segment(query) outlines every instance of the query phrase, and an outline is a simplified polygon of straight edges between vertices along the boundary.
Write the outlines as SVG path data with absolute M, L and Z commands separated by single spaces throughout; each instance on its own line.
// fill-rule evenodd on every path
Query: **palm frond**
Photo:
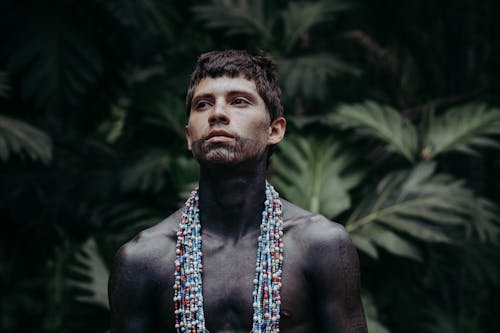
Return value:
M 415 162 L 415 156 L 417 148 L 417 136 L 415 127 L 408 121 L 402 118 L 400 114 L 394 109 L 388 106 L 384 106 L 371 101 L 360 104 L 355 104 L 349 105 L 345 104 L 341 105 L 338 109 L 327 117 L 325 121 L 330 124 L 334 124 L 347 129 L 352 129 L 359 133 L 372 136 L 381 140 L 387 144 L 387 149 L 401 155 L 411 162 Z
M 485 243 L 500 244 L 500 210 L 498 206 L 492 202 L 484 198 L 478 197 L 471 203 L 473 212 L 472 214 L 475 218 L 475 223 L 471 225 L 468 225 L 467 234 L 470 238 L 477 237 L 481 242 Z
M 284 48 L 285 52 L 289 52 L 305 32 L 317 25 L 331 20 L 334 18 L 333 14 L 340 11 L 344 11 L 352 7 L 345 1 L 340 1 L 323 1 L 310 3 L 306 2 L 301 3 L 293 1 L 289 2 L 288 6 L 282 15 L 284 26 Z
M 98 131 L 104 138 L 108 144 L 113 144 L 122 136 L 128 111 L 129 100 L 125 98 L 121 98 L 117 103 L 111 105 L 110 117 L 105 121 L 100 124 Z
M 104 205 L 93 212 L 93 218 L 101 224 L 106 232 L 101 235 L 97 235 L 96 238 L 100 246 L 101 252 L 105 257 L 105 262 L 110 263 L 113 255 L 120 246 L 136 236 L 139 232 L 152 226 L 162 220 L 165 216 L 166 212 L 162 210 L 158 210 L 151 208 L 132 202 L 122 202 L 118 204 L 114 203 Z
M 497 136 L 495 141 L 492 137 L 500 135 L 500 110 L 489 107 L 484 104 L 468 104 L 447 110 L 442 116 L 434 116 L 432 109 L 429 113 L 423 131 L 423 147 L 421 155 L 425 159 L 430 159 L 440 154 L 452 151 L 457 151 L 469 154 L 477 154 L 477 148 L 490 147 L 500 148 L 500 141 Z
M 329 54 L 315 54 L 313 55 L 305 55 L 294 58 L 280 59 L 278 63 L 284 84 L 284 92 L 290 96 L 303 96 L 309 98 L 322 98 L 325 94 L 326 80 L 345 74 L 354 75 L 359 75 L 359 70 L 334 56 Z
M 63 22 L 56 16 L 60 14 L 49 6 L 37 6 L 22 23 L 16 23 L 15 29 L 6 45 L 9 55 L 7 63 L 7 67 L 11 73 L 21 73 L 21 91 L 23 96 L 28 99 L 32 99 L 37 107 L 59 109 L 66 105 L 75 105 L 88 88 L 102 72 L 103 68 L 101 54 L 93 38 L 79 30 L 76 24 L 69 19 Z
M 172 193 L 181 193 L 192 190 L 193 184 L 198 178 L 198 171 L 199 167 L 196 161 L 192 158 L 187 158 L 183 156 L 172 158 L 172 154 L 163 149 L 151 149 L 144 152 L 123 169 L 121 176 L 121 189 L 125 192 L 144 192 L 157 193 L 163 189 L 168 184 L 169 191 Z
M 227 35 L 234 35 L 238 34 L 258 36 L 265 42 L 272 40 L 271 28 L 265 19 L 261 0 L 254 1 L 242 0 L 230 1 L 232 0 L 212 0 L 211 4 L 194 6 L 193 10 L 197 18 L 205 22 L 208 28 L 222 28 Z
M 375 258 L 377 257 L 376 245 L 384 248 L 394 254 L 404 256 L 414 259 L 419 259 L 419 251 L 412 240 L 416 239 L 427 242 L 451 242 L 455 241 L 446 233 L 449 227 L 458 226 L 476 228 L 478 221 L 477 215 L 492 217 L 494 205 L 475 205 L 475 195 L 460 182 L 447 175 L 435 173 L 436 163 L 430 162 L 417 164 L 411 171 L 394 172 L 385 177 L 379 184 L 375 193 L 362 201 L 352 214 L 346 224 L 346 229 L 352 233 L 354 242 L 362 251 Z M 500 227 L 496 224 L 490 223 L 488 234 L 498 233 Z
M 77 300 L 82 302 L 95 304 L 109 309 L 107 287 L 107 283 L 109 275 L 109 271 L 99 253 L 97 245 L 94 239 L 90 238 L 87 242 L 83 244 L 81 248 L 75 255 L 75 263 L 68 268 L 74 273 L 79 276 L 79 278 L 75 277 L 69 279 L 68 284 L 83 292 L 83 293 L 75 297 Z
M 350 207 L 351 201 L 348 191 L 358 184 L 363 177 L 363 173 L 350 168 L 355 160 L 354 154 L 342 150 L 340 145 L 331 140 L 319 141 L 296 137 L 291 137 L 280 143 L 279 152 L 273 159 L 273 165 L 278 173 L 276 177 L 272 177 L 272 182 L 276 184 L 277 189 L 287 198 L 296 204 L 311 211 L 320 213 L 330 218 L 334 217 Z
M 100 1 L 121 24 L 128 27 L 129 26 L 139 29 L 161 34 L 169 40 L 173 39 L 174 37 L 170 22 L 176 12 L 176 8 L 171 3 L 159 0 L 147 0 L 139 1 L 119 0 L 117 1 Z
M 161 149 L 151 149 L 141 154 L 139 158 L 135 160 L 127 166 L 126 166 L 121 175 L 121 187 L 124 192 L 129 192 L 134 191 L 158 193 L 164 186 L 166 181 L 167 173 L 171 159 L 168 151 Z
M 152 114 L 145 119 L 145 122 L 161 128 L 166 131 L 173 132 L 183 141 L 185 140 L 185 133 L 184 129 L 186 124 L 185 107 L 184 103 L 180 99 L 167 97 L 159 100 L 154 103 L 149 110 Z
M 45 164 L 49 164 L 52 159 L 52 143 L 50 138 L 47 134 L 25 122 L 4 116 L 0 116 L 0 158 L 4 161 L 8 160 L 12 152 L 21 156 L 21 157 L 26 156 L 33 160 L 38 160 Z
M 5 72 L 0 71 L 0 97 L 2 97 L 4 98 L 8 96 L 8 92 L 10 91 L 9 78 L 7 73 Z
M 178 202 L 178 207 L 184 205 L 186 199 L 190 194 L 193 189 L 198 186 L 199 174 L 199 164 L 195 159 L 191 157 L 187 158 L 187 157 L 180 156 L 173 161 L 170 168 L 169 173 L 170 180 L 172 187 L 176 189 L 178 194 L 179 201 Z
M 368 332 L 373 333 L 390 333 L 390 331 L 380 322 L 379 317 L 378 309 L 373 301 L 372 297 L 367 291 L 362 291 L 361 295 L 362 297 L 362 301 L 366 319 L 368 328 Z

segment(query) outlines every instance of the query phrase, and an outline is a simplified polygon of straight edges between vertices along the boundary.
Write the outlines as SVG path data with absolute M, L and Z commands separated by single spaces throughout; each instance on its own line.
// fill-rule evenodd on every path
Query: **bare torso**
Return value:
M 342 227 L 319 216 L 303 210 L 284 200 L 284 258 L 280 331 L 289 333 L 336 332 L 366 332 L 362 307 L 359 299 L 357 257 L 353 246 Z M 110 283 L 110 295 L 112 310 L 112 332 L 175 332 L 174 324 L 173 293 L 176 234 L 180 216 L 179 210 L 161 223 L 143 232 L 133 240 L 122 247 L 118 254 Z M 203 231 L 203 293 L 206 327 L 211 333 L 250 332 L 252 324 L 252 293 L 258 232 L 247 234 L 238 240 L 223 238 Z M 328 256 L 334 257 L 331 267 L 327 265 L 317 266 Z

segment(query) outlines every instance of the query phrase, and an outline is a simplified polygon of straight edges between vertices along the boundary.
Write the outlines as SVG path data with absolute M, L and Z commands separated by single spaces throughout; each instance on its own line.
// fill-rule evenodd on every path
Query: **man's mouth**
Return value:
M 206 137 L 205 136 L 205 141 L 210 142 L 226 142 L 231 140 L 234 139 L 234 135 L 227 131 L 219 129 L 215 129 L 215 130 L 210 131 Z

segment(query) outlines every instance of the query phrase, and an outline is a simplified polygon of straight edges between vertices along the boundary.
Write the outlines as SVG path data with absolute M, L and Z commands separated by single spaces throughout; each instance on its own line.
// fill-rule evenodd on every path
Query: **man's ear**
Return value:
M 185 127 L 185 133 L 187 142 L 188 150 L 192 151 L 191 150 L 191 139 L 189 129 L 187 124 Z
M 281 117 L 279 117 L 272 122 L 269 128 L 269 132 L 268 145 L 273 145 L 277 144 L 282 141 L 283 138 L 286 130 L 286 122 L 285 118 Z

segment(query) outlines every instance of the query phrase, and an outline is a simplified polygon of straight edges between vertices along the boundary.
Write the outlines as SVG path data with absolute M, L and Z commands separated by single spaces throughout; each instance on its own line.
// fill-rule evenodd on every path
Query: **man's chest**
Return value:
M 227 245 L 222 248 L 215 247 L 207 250 L 204 256 L 203 289 L 205 316 L 207 322 L 207 326 L 237 329 L 245 330 L 251 326 L 253 313 L 252 302 L 253 280 L 255 276 L 256 266 L 256 243 L 251 245 L 243 243 L 239 246 Z
M 203 246 L 203 297 L 206 326 L 211 332 L 249 332 L 252 326 L 253 308 L 253 298 L 252 294 L 254 287 L 253 282 L 256 272 L 257 241 L 240 242 L 233 244 L 204 241 Z M 285 242 L 285 257 L 283 269 L 283 284 L 281 292 L 281 328 L 285 328 L 289 331 L 310 317 L 311 305 L 309 288 L 301 270 L 301 260 L 293 250 L 287 255 Z M 172 285 L 167 284 L 162 288 L 163 292 L 159 294 L 159 321 L 166 324 L 172 320 L 173 309 L 172 304 Z M 173 284 L 173 279 L 169 279 Z

